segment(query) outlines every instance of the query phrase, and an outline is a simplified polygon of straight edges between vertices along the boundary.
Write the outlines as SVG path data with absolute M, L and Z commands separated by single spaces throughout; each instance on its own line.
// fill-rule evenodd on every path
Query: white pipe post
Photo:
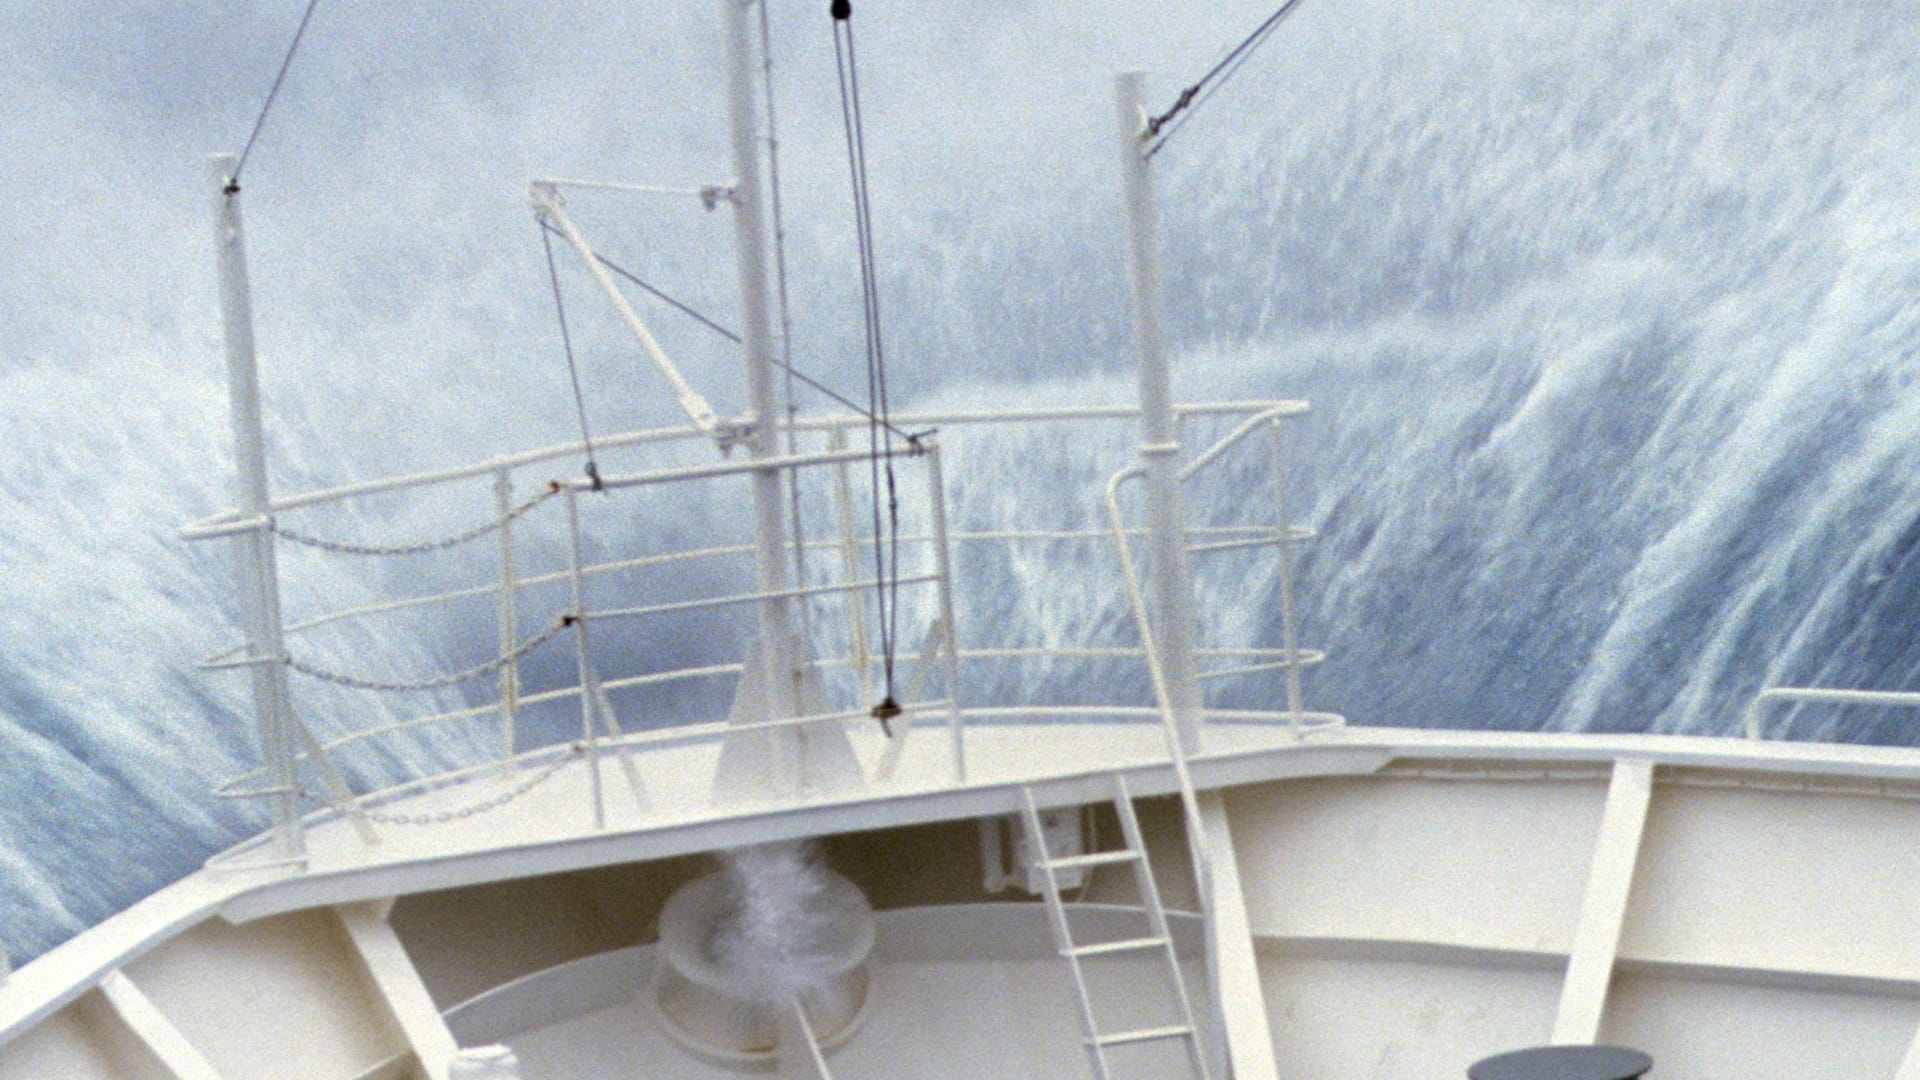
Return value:
M 726 16 L 730 135 L 736 173 L 732 202 L 743 318 L 742 331 L 752 417 L 745 441 L 753 459 L 776 457 L 775 431 L 778 418 L 757 127 L 752 70 L 752 27 L 747 14 L 754 0 L 721 0 Z M 790 718 L 800 714 L 799 663 L 787 596 L 787 570 L 780 470 L 772 465 L 751 473 L 758 591 L 764 596 L 759 605 L 759 679 L 765 716 L 737 716 L 741 720 Z M 796 793 L 803 781 L 802 738 L 798 728 L 779 728 L 768 731 L 770 780 L 785 793 Z
M 938 608 L 945 631 L 945 673 L 947 682 L 949 725 L 955 781 L 963 783 L 967 780 L 960 681 L 959 642 L 955 620 L 951 542 L 947 515 L 943 465 L 938 443 L 929 439 L 925 444 L 927 459 L 929 500 L 932 517 Z M 923 655 L 920 662 L 923 667 L 931 662 L 931 656 Z
M 1142 104 L 1144 74 L 1122 73 L 1115 81 L 1129 240 L 1129 274 L 1142 420 L 1142 463 L 1145 475 L 1151 565 L 1150 608 L 1174 724 L 1186 753 L 1199 752 L 1203 702 L 1194 656 L 1195 617 L 1185 540 L 1185 517 L 1179 484 L 1179 445 L 1166 356 L 1158 218 L 1145 142 Z
M 605 828 L 605 808 L 598 750 L 598 728 L 594 721 L 596 680 L 591 661 L 588 636 L 589 618 L 586 608 L 582 535 L 576 490 L 570 486 L 564 489 L 570 544 L 570 585 L 579 695 L 581 704 L 581 743 L 586 750 L 593 827 L 597 830 Z
M 231 154 L 216 154 L 211 159 L 220 289 L 240 514 L 259 521 L 261 526 L 237 538 L 252 693 L 264 764 L 273 781 L 271 799 L 274 834 L 282 857 L 293 861 L 304 857 L 304 842 L 295 798 L 296 778 L 290 743 L 290 705 L 275 552 L 269 517 L 271 510 L 239 187 L 233 180 L 238 158 Z
M 497 602 L 497 616 L 502 664 L 499 676 L 502 730 L 502 762 L 510 772 L 516 748 L 519 705 L 519 662 L 515 654 L 518 643 L 517 616 L 517 573 L 513 542 L 512 508 L 513 490 L 511 469 L 503 466 L 496 471 L 493 487 L 498 528 L 498 554 L 500 566 L 500 581 Z
M 842 461 L 835 465 L 835 499 L 844 577 L 850 585 L 860 579 L 859 553 L 853 518 L 850 471 L 848 462 Z M 871 697 L 872 659 L 866 630 L 864 597 L 857 591 L 848 593 L 844 603 L 847 616 L 852 668 L 861 698 Z M 831 429 L 829 450 L 838 453 L 847 450 L 847 440 L 844 427 L 837 425 Z
M 1286 511 L 1285 486 L 1285 461 L 1280 418 L 1270 421 L 1272 437 L 1271 465 L 1274 484 L 1274 498 L 1279 538 L 1278 544 L 1283 646 L 1286 654 L 1286 689 L 1288 709 L 1294 734 L 1298 738 L 1304 734 L 1304 712 L 1301 663 L 1295 605 L 1295 567 L 1293 533 Z

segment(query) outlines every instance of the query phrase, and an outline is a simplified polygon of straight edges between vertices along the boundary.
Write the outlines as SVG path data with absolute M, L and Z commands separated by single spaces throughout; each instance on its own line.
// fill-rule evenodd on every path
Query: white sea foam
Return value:
M 815 852 L 805 843 L 782 843 L 733 850 L 722 855 L 726 903 L 718 913 L 703 949 L 706 959 L 768 1000 L 787 1000 L 817 986 L 837 972 L 853 921 L 861 913 L 829 888 L 829 879 Z

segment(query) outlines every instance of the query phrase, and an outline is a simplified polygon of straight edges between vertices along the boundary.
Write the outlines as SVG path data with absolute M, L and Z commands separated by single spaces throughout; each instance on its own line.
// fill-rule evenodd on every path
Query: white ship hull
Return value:
M 1920 755 L 1905 751 L 1681 739 L 1332 729 L 1297 744 L 1269 728 L 1218 729 L 1224 747 L 1191 760 L 1215 851 L 1217 944 L 1209 957 L 1195 916 L 1174 920 L 1194 987 L 1216 986 L 1235 1077 L 1420 1078 L 1459 1076 L 1479 1057 L 1547 1041 L 1626 1043 L 1651 1053 L 1659 1076 L 1908 1077 L 1919 1021 Z M 563 779 L 489 827 L 529 830 L 524 844 L 441 836 L 430 851 L 395 848 L 327 865 L 329 844 L 358 847 L 340 822 L 313 828 L 314 871 L 201 871 L 16 973 L 0 992 L 0 1078 L 245 1077 L 254 1080 L 443 1075 L 455 1046 L 503 1043 L 517 1051 L 526 1078 L 734 1077 L 760 1072 L 693 1055 L 668 1038 L 646 1001 L 659 908 L 672 888 L 705 870 L 704 850 L 808 837 L 880 910 L 865 1018 L 826 1058 L 834 1078 L 1088 1076 L 1068 973 L 1048 933 L 1045 905 L 1020 891 L 984 892 L 978 818 L 1013 814 L 1026 785 L 1050 805 L 1102 804 L 1111 771 L 1130 776 L 1167 906 L 1198 911 L 1170 770 L 1132 737 L 1150 729 L 1075 731 L 1094 752 L 1069 773 L 1029 770 L 1059 728 L 969 731 L 981 777 L 965 786 L 902 779 L 866 797 L 714 814 L 662 787 L 653 821 L 584 828 Z M 1150 1009 L 1163 1000 L 1153 964 L 1126 958 L 1102 976 L 1123 1008 Z M 1121 918 L 1138 903 L 1123 872 L 1100 870 L 1084 890 L 1087 917 Z M 642 775 L 666 780 L 685 771 L 668 757 L 644 760 Z

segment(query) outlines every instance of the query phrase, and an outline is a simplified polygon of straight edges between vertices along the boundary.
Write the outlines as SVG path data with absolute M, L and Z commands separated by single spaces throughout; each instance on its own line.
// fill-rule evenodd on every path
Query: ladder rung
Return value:
M 1166 946 L 1169 942 L 1166 938 L 1154 936 L 1140 938 L 1128 939 L 1077 946 L 1064 950 L 1063 954 L 1079 957 L 1103 955 L 1131 951 L 1139 951 Z
M 1092 1041 L 1102 1047 L 1164 1039 L 1190 1037 L 1195 1033 L 1191 1027 L 1177 1025 L 1164 1027 L 1141 1029 L 1101 1036 Z
M 1056 870 L 1097 867 L 1098 866 L 1138 861 L 1143 857 L 1138 850 L 1122 850 L 1099 852 L 1043 860 L 1045 865 Z

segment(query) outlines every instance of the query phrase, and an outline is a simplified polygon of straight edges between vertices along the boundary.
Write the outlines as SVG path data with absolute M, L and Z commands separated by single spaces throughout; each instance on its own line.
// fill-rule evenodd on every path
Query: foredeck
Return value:
M 595 784 L 585 755 L 555 747 L 555 762 L 524 760 L 512 771 L 487 769 L 445 786 L 370 800 L 380 840 L 367 845 L 337 813 L 311 817 L 305 870 L 210 871 L 234 887 L 220 913 L 241 921 L 290 909 L 384 897 L 487 880 L 908 824 L 1015 814 L 1024 788 L 1034 787 L 1044 805 L 1081 805 L 1109 797 L 1111 773 L 1124 772 L 1136 797 L 1176 794 L 1180 788 L 1161 727 L 1154 723 L 1022 723 L 1010 720 L 964 727 L 967 778 L 955 779 L 945 731 L 914 729 L 885 778 L 860 789 L 733 802 L 716 799 L 713 788 L 723 731 L 639 738 L 600 745 L 595 761 L 603 820 L 594 822 Z M 1864 786 L 1920 784 L 1920 750 L 1657 736 L 1583 736 L 1327 726 L 1298 737 L 1285 723 L 1209 723 L 1202 752 L 1187 757 L 1193 786 L 1202 791 L 1312 776 L 1365 775 L 1396 761 L 1417 761 L 1428 755 L 1461 766 L 1571 768 L 1607 765 L 1618 758 L 1642 758 L 1673 768 L 1732 769 L 1763 774 L 1777 768 L 1811 783 L 1820 778 Z M 852 731 L 853 747 L 871 776 L 896 747 L 877 725 Z M 241 864 L 271 838 L 263 836 L 222 857 Z M 524 787 L 558 763 L 546 780 Z
M 213 859 L 211 864 L 24 967 L 0 985 L 0 1042 L 54 1010 L 118 968 L 210 916 L 243 922 L 283 913 L 492 881 L 913 823 L 1014 814 L 1028 786 L 1048 805 L 1071 805 L 1105 798 L 1114 772 L 1125 772 L 1140 796 L 1163 795 L 1179 790 L 1162 727 L 1156 722 L 1022 723 L 1003 718 L 963 728 L 969 777 L 955 780 L 947 731 L 932 728 L 903 734 L 889 778 L 859 790 L 742 802 L 715 800 L 713 786 L 724 730 L 655 734 L 599 743 L 591 754 L 556 746 L 549 761 L 539 755 L 447 780 L 413 785 L 366 800 L 378 839 L 369 845 L 344 815 L 324 810 L 307 816 L 303 865 L 276 865 L 272 833 L 264 833 Z M 1194 783 L 1204 789 L 1274 777 L 1365 772 L 1391 756 L 1383 749 L 1310 734 L 1305 745 L 1285 723 L 1223 723 L 1210 730 L 1207 752 L 1191 759 Z M 856 754 L 876 773 L 892 742 L 876 726 L 851 732 Z M 632 764 L 645 798 L 637 799 L 623 762 Z M 600 821 L 595 820 L 595 783 L 589 760 L 599 772 Z
M 1920 754 L 1910 750 L 1691 738 L 1331 728 L 1297 739 L 1284 725 L 1215 723 L 1189 764 L 1194 787 L 1225 795 L 1260 980 L 1305 1012 L 1276 1028 L 1276 1040 L 1337 999 L 1349 978 L 1446 976 L 1444 998 L 1502 986 L 1523 997 L 1565 979 L 1592 867 L 1598 865 L 1608 781 L 1626 761 L 1653 778 L 1651 821 L 1629 847 L 1643 854 L 1611 888 L 1633 891 L 1611 940 L 1628 1006 L 1684 983 L 1833 1004 L 1853 994 L 1882 1012 L 1920 993 L 1920 966 L 1873 942 L 1906 934 L 1893 915 L 1909 889 L 1876 886 L 1908 861 L 1900 839 L 1915 831 Z M 308 868 L 202 870 L 16 972 L 0 989 L 0 1047 L 92 988 L 210 918 L 252 920 L 491 881 L 793 838 L 1012 813 L 1027 786 L 1059 806 L 1108 798 L 1110 773 L 1123 771 L 1136 795 L 1171 794 L 1178 786 L 1157 724 L 996 724 L 967 727 L 968 780 L 953 780 L 937 730 L 912 733 L 891 779 L 862 791 L 717 807 L 707 793 L 718 750 L 712 735 L 656 743 L 635 758 L 649 806 L 634 801 L 613 744 L 598 749 L 606 816 L 594 826 L 585 761 L 572 758 L 545 782 L 493 810 L 417 827 L 386 826 L 373 846 L 326 813 L 310 820 Z M 458 785 L 370 802 L 377 813 L 430 817 L 510 791 L 512 780 L 485 774 Z M 1357 852 L 1338 836 L 1342 828 L 1384 829 L 1396 839 Z M 1883 840 L 1848 852 L 1835 842 L 1865 816 Z M 862 761 L 876 762 L 886 746 L 879 730 L 854 735 Z M 1475 877 L 1468 865 L 1535 875 L 1529 882 Z M 1512 1017 L 1523 1031 L 1538 1020 L 1531 1005 Z M 1732 897 L 1746 897 L 1749 912 L 1723 909 Z M 1774 940 L 1753 919 L 1787 928 Z M 1616 1024 L 1640 1014 L 1611 1011 Z M 1632 1022 L 1662 1026 L 1654 1013 Z
M 1152 722 L 1022 723 L 1006 720 L 963 728 L 968 776 L 956 779 L 946 731 L 913 731 L 896 743 L 875 726 L 852 731 L 852 742 L 868 776 L 887 775 L 860 788 L 740 801 L 715 797 L 715 782 L 724 731 L 603 743 L 593 755 L 558 746 L 551 761 L 525 759 L 512 770 L 485 769 L 443 786 L 372 798 L 365 805 L 380 838 L 368 845 L 343 816 L 328 813 L 310 818 L 304 870 L 210 871 L 243 886 L 221 905 L 221 914 L 240 921 L 291 909 L 451 887 L 473 882 L 908 824 L 1014 814 L 1027 787 L 1047 806 L 1096 802 L 1111 791 L 1110 775 L 1124 772 L 1138 796 L 1173 794 L 1180 789 L 1161 726 Z M 1321 733 L 1298 737 L 1283 723 L 1223 723 L 1209 728 L 1205 752 L 1187 759 L 1195 787 L 1204 790 L 1265 779 L 1364 772 L 1389 760 L 1390 751 Z M 271 858 L 268 835 L 221 857 L 220 864 L 244 866 L 250 857 Z

